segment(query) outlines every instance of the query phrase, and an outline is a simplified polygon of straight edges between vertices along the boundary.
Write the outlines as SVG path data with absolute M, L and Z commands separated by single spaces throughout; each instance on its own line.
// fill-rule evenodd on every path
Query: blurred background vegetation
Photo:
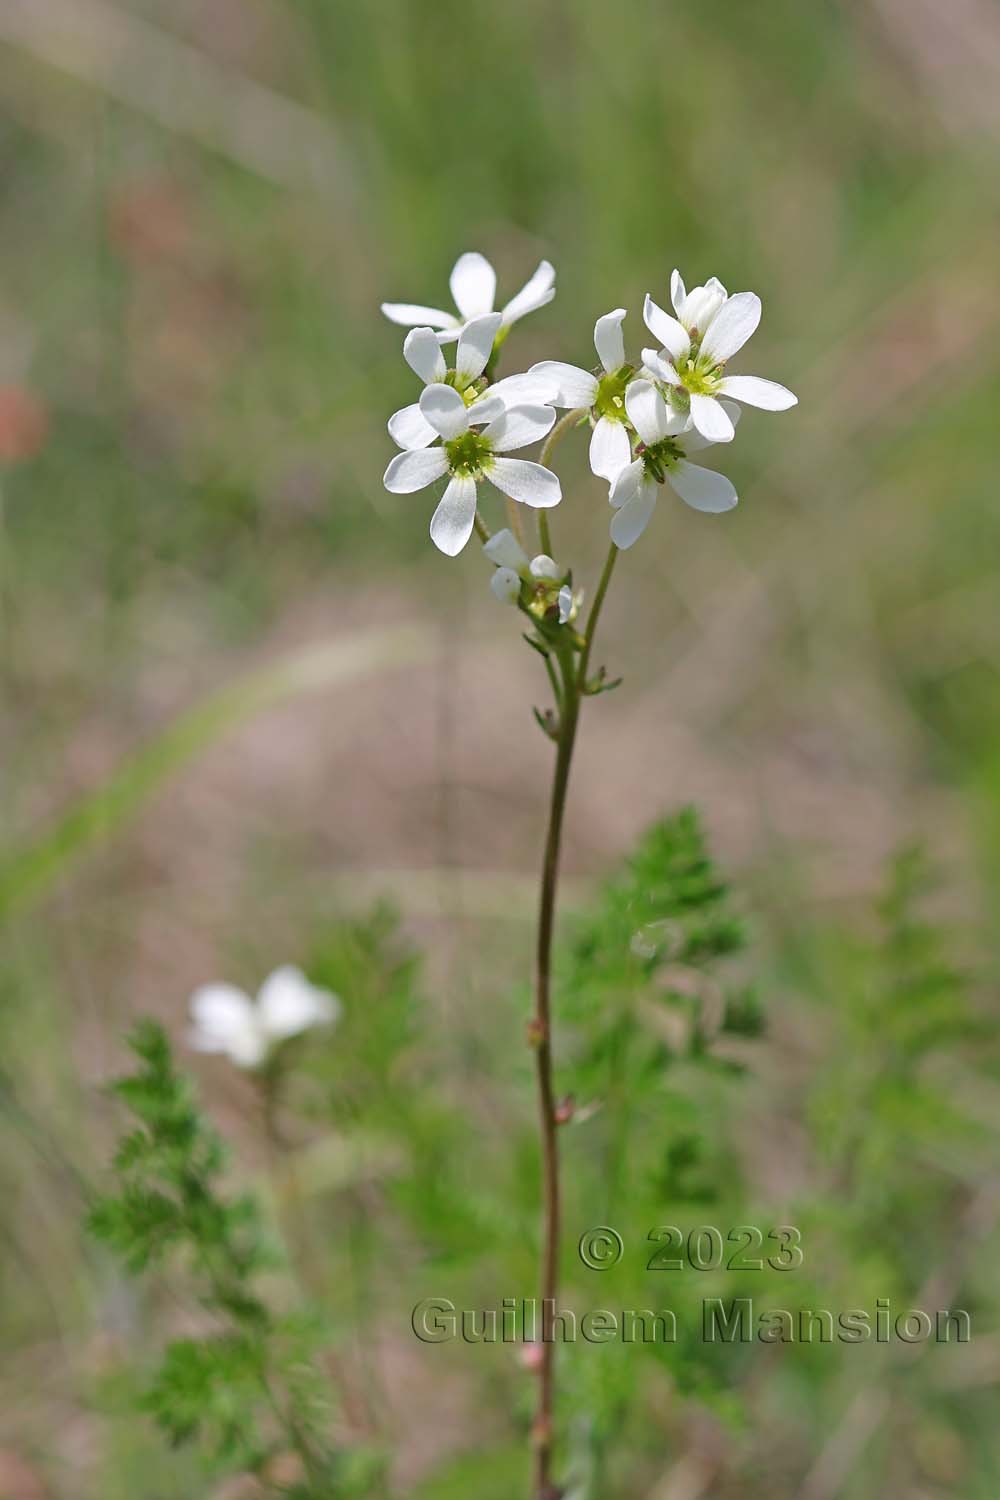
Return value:
M 401 0 L 0 0 L 0 422 L 3 811 L 0 1099 L 3 1237 L 0 1497 L 130 1500 L 219 1491 L 127 1410 L 126 1395 L 166 1320 L 191 1314 L 128 1287 L 80 1227 L 121 1121 L 101 1088 L 123 1063 L 122 1031 L 147 1012 L 182 1040 L 187 994 L 213 976 L 255 987 L 277 963 L 295 959 L 338 987 L 353 1022 L 316 1054 L 320 1090 L 294 1128 L 316 1168 L 306 1214 L 326 1249 L 324 1289 L 358 1366 L 341 1422 L 392 1451 L 391 1494 L 500 1500 L 521 1489 L 528 1378 L 508 1351 L 419 1347 L 405 1308 L 430 1291 L 488 1300 L 530 1291 L 535 1177 L 522 1002 L 549 747 L 530 722 L 542 673 L 489 593 L 477 548 L 450 563 L 427 544 L 427 498 L 385 495 L 386 415 L 413 395 L 382 298 L 441 303 L 456 254 L 479 248 L 497 264 L 504 298 L 547 256 L 559 270 L 557 302 L 523 323 L 505 350 L 507 371 L 547 356 L 589 364 L 593 319 L 621 303 L 637 348 L 643 292 L 665 301 L 671 267 L 761 293 L 766 316 L 742 369 L 788 382 L 802 405 L 781 418 L 748 412 L 727 463 L 743 503 L 722 523 L 664 503 L 611 592 L 599 655 L 625 685 L 587 708 L 569 819 L 567 904 L 571 913 L 664 811 L 695 802 L 751 925 L 747 955 L 768 1024 L 735 1073 L 646 1107 L 633 1152 L 600 1154 L 582 1123 L 566 1137 L 575 1191 L 566 1234 L 614 1213 L 634 1242 L 656 1222 L 795 1221 L 804 1229 L 811 1306 L 917 1300 L 928 1285 L 974 1312 L 974 1344 L 884 1366 L 876 1349 L 748 1350 L 705 1374 L 607 1349 L 571 1359 L 578 1467 L 596 1495 L 996 1500 L 1000 1471 L 993 1427 L 1000 1352 L 995 1284 L 1000 1055 L 995 1044 L 1000 803 L 996 484 L 1000 19 L 990 0 L 851 0 L 478 6 Z M 608 507 L 579 450 L 566 457 L 556 550 L 591 580 L 605 543 Z M 268 1172 L 254 1090 L 218 1060 L 196 1062 L 202 1092 L 245 1177 Z M 708 1198 L 684 1197 L 675 1145 L 690 1115 L 712 1130 Z M 602 1305 L 646 1304 L 649 1281 L 603 1280 Z M 393 1020 L 400 986 L 421 996 L 415 1030 Z M 927 894 L 910 848 L 919 844 L 937 875 Z M 575 1268 L 579 1305 L 595 1305 L 595 1279 Z M 402 931 L 370 910 L 383 896 L 399 909 Z

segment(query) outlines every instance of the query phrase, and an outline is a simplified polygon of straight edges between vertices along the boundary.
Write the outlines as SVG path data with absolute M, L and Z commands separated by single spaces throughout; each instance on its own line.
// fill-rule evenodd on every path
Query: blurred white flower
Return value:
M 475 523 L 478 483 L 485 478 L 508 497 L 535 508 L 549 508 L 561 500 L 561 487 L 557 475 L 539 464 L 500 456 L 533 443 L 548 434 L 555 417 L 551 407 L 523 404 L 505 408 L 500 398 L 470 409 L 459 392 L 442 382 L 426 386 L 419 403 L 420 413 L 441 440 L 440 445 L 403 451 L 390 462 L 383 477 L 386 489 L 393 493 L 414 493 L 447 475 L 450 480 L 429 524 L 433 544 L 449 556 L 457 555 L 467 543 Z M 481 431 L 476 424 L 488 419 L 488 424 Z
M 757 328 L 761 315 L 761 299 L 753 292 L 740 292 L 730 297 L 717 277 L 688 292 L 678 270 L 671 277 L 671 297 L 676 318 L 667 313 L 647 294 L 644 307 L 644 322 L 660 343 L 660 350 L 643 350 L 644 373 L 661 384 L 672 410 L 690 415 L 692 426 L 710 442 L 729 442 L 735 434 L 731 415 L 719 398 L 725 396 L 766 410 L 783 411 L 798 403 L 793 393 L 780 384 L 754 376 L 727 376 L 724 372 L 728 360 L 743 347 Z
M 382 303 L 381 309 L 386 317 L 398 324 L 413 327 L 427 325 L 438 330 L 442 342 L 453 340 L 469 321 L 494 311 L 496 291 L 496 273 L 489 261 L 477 252 L 466 252 L 457 259 L 450 276 L 450 288 L 458 314 L 437 308 L 405 303 Z M 555 270 L 548 261 L 542 260 L 527 284 L 500 309 L 500 326 L 505 329 L 527 314 L 547 304 L 555 297 Z
M 192 994 L 189 1005 L 193 1026 L 188 1036 L 189 1046 L 201 1052 L 226 1054 L 238 1066 L 250 1069 L 260 1066 L 277 1043 L 317 1025 L 334 1023 L 339 1017 L 342 1005 L 336 996 L 311 984 L 297 967 L 286 965 L 277 969 L 264 981 L 255 999 L 238 987 L 222 983 L 203 985 Z
M 444 384 L 459 392 L 469 410 L 470 422 L 484 421 L 501 410 L 497 400 L 505 406 L 521 403 L 543 404 L 555 395 L 555 383 L 543 376 L 513 375 L 487 386 L 483 376 L 501 320 L 500 313 L 491 313 L 470 321 L 461 332 L 457 344 L 454 367 L 449 368 L 436 335 L 429 326 L 411 329 L 403 345 L 404 358 L 425 385 Z M 388 423 L 388 432 L 400 448 L 413 450 L 429 446 L 438 434 L 422 413 L 418 402 L 394 412 Z
M 730 480 L 721 474 L 689 463 L 685 454 L 710 446 L 710 440 L 688 428 L 688 416 L 670 409 L 654 384 L 641 378 L 629 384 L 626 394 L 627 413 L 643 445 L 634 461 L 624 468 L 611 486 L 609 499 L 616 512 L 611 523 L 611 540 L 622 550 L 632 546 L 648 525 L 655 507 L 660 485 L 666 481 L 689 506 L 701 511 L 719 513 L 735 507 L 738 496 Z M 726 402 L 725 415 L 732 424 L 738 419 L 740 409 Z
M 597 319 L 594 331 L 594 342 L 603 371 L 601 375 L 558 361 L 544 361 L 532 367 L 529 373 L 549 376 L 557 382 L 556 406 L 572 409 L 589 408 L 594 423 L 589 452 L 591 470 L 597 476 L 612 481 L 631 458 L 631 443 L 626 425 L 625 394 L 627 382 L 634 371 L 626 362 L 622 326 L 627 310 L 619 308 Z

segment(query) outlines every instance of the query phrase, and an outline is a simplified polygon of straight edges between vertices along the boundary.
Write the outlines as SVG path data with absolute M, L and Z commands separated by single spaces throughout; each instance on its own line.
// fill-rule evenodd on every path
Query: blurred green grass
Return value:
M 589 363 L 593 319 L 619 303 L 638 347 L 642 293 L 665 296 L 671 266 L 761 293 L 765 321 L 739 368 L 785 380 L 802 398 L 792 415 L 749 414 L 727 463 L 744 501 L 722 529 L 663 505 L 608 619 L 608 660 L 627 673 L 618 734 L 593 717 L 606 765 L 625 739 L 641 759 L 619 820 L 597 814 L 575 848 L 576 864 L 598 870 L 650 807 L 715 790 L 714 821 L 762 909 L 775 972 L 806 986 L 824 948 L 815 931 L 831 903 L 860 904 L 894 841 L 924 837 L 938 852 L 977 956 L 996 973 L 996 936 L 986 920 L 1000 885 L 1000 679 L 997 672 L 999 515 L 996 499 L 998 18 L 987 4 L 964 0 L 952 14 L 888 1 L 599 5 L 416 6 L 411 0 L 92 4 L 60 4 L 1 9 L 0 385 L 31 391 L 49 408 L 49 435 L 36 456 L 4 462 L 0 572 L 4 844 L 30 846 L 193 704 L 290 645 L 411 619 L 441 628 L 442 670 L 407 698 L 393 680 L 334 716 L 280 717 L 172 802 L 153 801 L 138 828 L 66 872 L 43 907 L 4 932 L 12 1146 L 4 1165 L 12 1249 L 23 1261 L 29 1217 L 50 1246 L 38 1275 L 28 1262 L 0 1313 L 18 1359 L 82 1335 L 91 1299 L 75 1213 L 52 1159 L 90 1175 L 106 1143 L 91 1102 L 129 1014 L 153 1007 L 178 1024 L 186 988 L 232 960 L 304 939 L 325 908 L 323 873 L 398 864 L 532 868 L 537 758 L 517 759 L 498 716 L 475 741 L 464 705 L 488 633 L 502 633 L 474 552 L 451 565 L 428 547 L 426 499 L 384 495 L 385 415 L 413 396 L 397 331 L 377 313 L 383 297 L 440 302 L 455 255 L 478 247 L 498 265 L 501 292 L 517 289 L 543 254 L 559 271 L 557 300 L 510 339 L 507 369 L 547 356 Z M 607 505 L 572 455 L 573 486 L 554 521 L 559 553 L 593 566 L 604 544 Z M 399 736 L 406 787 L 355 824 L 349 810 L 374 737 Z M 483 927 L 449 897 L 435 934 L 449 949 L 437 980 L 451 1000 Z M 459 746 L 496 738 L 510 763 L 509 779 L 472 784 Z M 143 1462 L 121 1456 L 121 1479 L 92 1478 L 92 1493 L 139 1493 Z M 511 673 L 505 705 L 540 689 L 491 654 L 487 670 Z M 205 60 L 214 117 L 197 112 L 197 71 L 181 45 Z M 596 751 L 576 816 L 608 792 Z M 83 1401 L 74 1363 L 46 1400 Z M 448 636 L 473 622 L 471 654 L 458 658 Z M 663 751 L 655 708 L 685 733 Z M 511 819 L 518 834 L 494 847 L 488 830 Z M 34 1452 L 36 1416 L 14 1431 Z

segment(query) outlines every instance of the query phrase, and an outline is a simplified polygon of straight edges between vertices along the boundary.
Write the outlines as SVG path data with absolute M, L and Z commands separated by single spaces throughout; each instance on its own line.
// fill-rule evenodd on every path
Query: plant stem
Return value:
M 543 1241 L 541 1279 L 543 1326 L 538 1400 L 534 1428 L 535 1456 L 535 1500 L 548 1500 L 551 1487 L 555 1377 L 555 1343 L 545 1338 L 545 1307 L 554 1305 L 557 1292 L 560 1221 L 559 1165 L 551 1032 L 551 955 L 558 881 L 561 838 L 571 764 L 579 716 L 580 692 L 572 654 L 559 658 L 564 680 L 557 751 L 552 785 L 540 893 L 536 970 L 535 1011 L 532 1031 L 535 1046 L 541 1140 L 543 1190 Z
M 521 508 L 518 502 L 509 497 L 506 500 L 506 510 L 509 527 L 520 547 L 525 548 L 525 536 L 520 512 Z
M 547 509 L 538 509 L 537 516 L 539 542 L 540 552 L 548 556 L 552 556 L 551 548 L 552 544 Z
M 551 429 L 542 448 L 539 461 L 542 466 L 546 466 L 557 444 L 568 431 L 580 422 L 585 413 L 583 409 L 575 409 L 566 413 Z M 552 557 L 552 545 L 548 515 L 546 509 L 538 509 L 537 517 L 539 541 L 541 552 Z
M 609 549 L 588 618 L 584 634 L 585 643 L 580 659 L 577 682 L 581 692 L 585 687 L 587 673 L 593 641 L 603 604 L 619 552 L 618 547 L 612 542 Z
M 553 1064 L 551 1008 L 551 960 L 560 862 L 561 840 L 573 753 L 594 636 L 619 549 L 611 543 L 584 632 L 584 643 L 578 666 L 568 645 L 556 653 L 564 685 L 556 691 L 559 731 L 550 802 L 540 892 L 536 968 L 535 1009 L 531 1031 L 535 1051 L 541 1140 L 543 1241 L 541 1275 L 543 1319 L 538 1399 L 533 1433 L 535 1447 L 534 1500 L 549 1500 L 555 1492 L 551 1477 L 554 1434 L 555 1342 L 545 1338 L 545 1308 L 555 1307 L 558 1285 L 561 1195 Z M 546 661 L 552 679 L 556 678 L 550 662 Z

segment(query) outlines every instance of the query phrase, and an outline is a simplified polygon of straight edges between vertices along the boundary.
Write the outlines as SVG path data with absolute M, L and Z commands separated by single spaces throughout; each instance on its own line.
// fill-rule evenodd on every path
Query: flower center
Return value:
M 491 467 L 493 451 L 491 442 L 482 434 L 470 430 L 444 444 L 451 472 L 461 477 L 479 477 Z
M 471 405 L 482 393 L 487 388 L 488 382 L 484 376 L 474 378 L 459 373 L 453 369 L 449 369 L 443 377 L 443 383 L 454 389 L 461 395 L 467 406 Z
M 634 372 L 632 366 L 624 366 L 620 370 L 604 375 L 600 378 L 594 404 L 594 409 L 598 416 L 624 422 L 626 418 L 625 411 L 625 391 L 628 383 Z
M 676 361 L 675 367 L 685 389 L 692 394 L 715 395 L 723 375 L 723 367 L 701 357 L 697 347 L 693 343 L 691 351 L 685 359 Z
M 663 483 L 666 475 L 684 455 L 682 450 L 675 439 L 667 437 L 652 445 L 644 446 L 640 455 L 647 475 L 658 483 Z

